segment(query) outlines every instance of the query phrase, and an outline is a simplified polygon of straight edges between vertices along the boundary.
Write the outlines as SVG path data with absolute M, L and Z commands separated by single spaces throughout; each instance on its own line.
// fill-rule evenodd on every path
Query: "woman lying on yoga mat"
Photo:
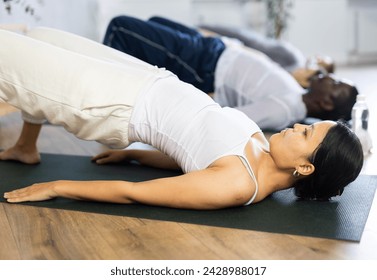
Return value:
M 194 87 L 181 81 L 169 71 L 157 68 L 118 51 L 75 35 L 51 29 L 39 28 L 30 31 L 26 36 L 0 30 L 0 99 L 18 108 L 23 112 L 24 126 L 16 145 L 0 153 L 1 160 L 17 160 L 31 165 L 40 161 L 36 143 L 42 124 L 46 118 L 52 124 L 61 125 L 79 138 L 97 141 L 114 148 L 124 148 L 133 142 L 143 142 L 155 147 L 158 151 L 129 150 L 108 151 L 93 158 L 98 164 L 135 159 L 142 164 L 164 168 L 181 168 L 185 175 L 142 182 L 112 181 L 57 181 L 40 183 L 4 194 L 8 202 L 39 201 L 60 197 L 118 203 L 139 203 L 178 208 L 203 209 L 214 209 L 244 205 L 259 202 L 275 191 L 294 187 L 297 195 L 302 198 L 323 200 L 341 194 L 344 188 L 358 176 L 363 164 L 363 153 L 357 137 L 343 124 L 330 121 L 319 122 L 309 126 L 298 124 L 273 135 L 268 142 L 257 125 L 240 111 L 229 108 L 222 108 L 209 97 Z

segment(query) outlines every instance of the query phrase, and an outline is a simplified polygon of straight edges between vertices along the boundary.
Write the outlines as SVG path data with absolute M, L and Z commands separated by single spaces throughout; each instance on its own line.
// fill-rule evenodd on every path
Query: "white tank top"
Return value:
M 224 156 L 235 155 L 241 158 L 257 187 L 256 179 L 244 153 L 245 146 L 253 134 L 260 131 L 259 127 L 243 113 L 235 109 L 229 108 L 222 108 L 207 95 L 190 85 L 179 81 L 175 76 L 166 78 L 162 78 L 155 82 L 151 89 L 141 94 L 136 102 L 131 118 L 129 130 L 129 138 L 131 142 L 140 142 L 148 144 L 158 149 L 175 160 L 185 173 L 193 171 L 205 169 L 216 160 Z M 257 192 L 247 204 L 251 203 Z

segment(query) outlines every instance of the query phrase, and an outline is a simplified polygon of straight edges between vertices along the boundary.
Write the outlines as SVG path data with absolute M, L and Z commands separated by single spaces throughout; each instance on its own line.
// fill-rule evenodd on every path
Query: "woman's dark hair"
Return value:
M 357 178 L 362 168 L 364 159 L 361 144 L 357 136 L 343 123 L 337 121 L 337 124 L 331 127 L 321 144 L 317 148 L 309 160 L 315 166 L 315 171 L 310 175 L 298 181 L 293 185 L 296 196 L 303 199 L 329 200 L 332 197 L 341 194 L 346 186 Z

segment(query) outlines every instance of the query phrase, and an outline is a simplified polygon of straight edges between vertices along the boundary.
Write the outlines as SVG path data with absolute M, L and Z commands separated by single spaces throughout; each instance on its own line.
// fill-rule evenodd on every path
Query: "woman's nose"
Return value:
M 296 125 L 295 123 L 293 127 L 294 131 L 296 131 L 302 129 L 305 125 L 300 124 L 296 123 Z

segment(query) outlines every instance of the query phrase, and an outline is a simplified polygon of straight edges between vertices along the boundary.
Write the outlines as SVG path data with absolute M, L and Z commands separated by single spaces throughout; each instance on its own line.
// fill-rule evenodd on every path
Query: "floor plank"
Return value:
M 0 259 L 4 260 L 5 259 L 13 260 L 16 259 L 20 259 L 20 255 L 17 246 L 9 221 L 5 211 L 6 205 L 2 203 L 0 203 L 0 239 L 2 243 L 0 253 Z

